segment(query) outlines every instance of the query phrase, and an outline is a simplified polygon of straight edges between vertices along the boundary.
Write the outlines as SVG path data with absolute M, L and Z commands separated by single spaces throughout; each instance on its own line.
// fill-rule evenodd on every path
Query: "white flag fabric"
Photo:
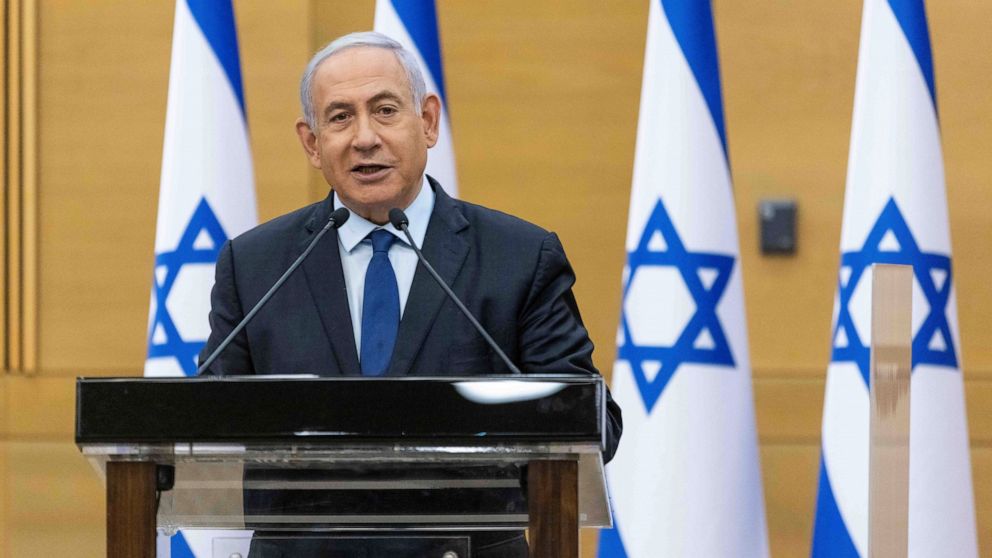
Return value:
M 216 258 L 224 242 L 257 224 L 254 185 L 234 16 L 231 0 L 177 0 L 176 8 L 155 247 L 155 264 L 148 333 L 148 358 L 145 365 L 145 376 L 193 376 L 197 368 L 197 357 L 209 334 L 208 312 Z M 175 536 L 166 547 L 174 558 L 211 556 L 215 532 L 185 532 L 186 536 Z M 227 532 L 227 536 L 246 540 L 250 533 Z
M 710 2 L 695 0 L 651 0 L 627 235 L 621 320 L 617 337 L 618 353 L 613 372 L 612 392 L 624 411 L 624 438 L 613 462 L 607 468 L 615 525 L 601 533 L 599 558 L 766 557 L 768 546 L 755 423 L 735 210 L 727 153 L 715 36 Z
M 397 41 L 418 60 L 425 79 L 427 92 L 437 94 L 441 100 L 441 120 L 437 144 L 429 151 L 426 173 L 437 180 L 449 195 L 456 197 L 458 193 L 456 170 L 448 108 L 435 4 L 434 0 L 376 0 L 374 30 L 384 34 Z
M 953 274 L 948 217 L 930 42 L 923 0 L 865 0 L 864 5 L 841 241 L 841 260 L 834 309 L 832 355 L 828 369 L 822 427 L 822 460 L 812 550 L 814 558 L 867 556 L 869 415 L 870 267 L 873 263 L 908 264 L 914 267 L 909 504 L 909 554 L 910 558 L 947 557 L 965 558 L 978 556 Z

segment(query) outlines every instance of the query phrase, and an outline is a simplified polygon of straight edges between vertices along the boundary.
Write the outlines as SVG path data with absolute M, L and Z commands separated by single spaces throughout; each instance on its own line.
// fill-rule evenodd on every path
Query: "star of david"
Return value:
M 689 363 L 733 367 L 735 362 L 716 311 L 717 306 L 727 286 L 735 260 L 734 256 L 688 251 L 680 238 L 660 198 L 646 224 L 636 248 L 627 254 L 628 276 L 623 289 L 624 310 L 621 316 L 618 358 L 629 363 L 646 409 L 650 413 L 670 380 L 681 365 Z M 695 310 L 671 346 L 639 345 L 635 343 L 626 309 L 630 305 L 644 302 L 631 299 L 631 287 L 639 272 L 650 267 L 667 267 L 676 269 L 695 305 Z M 652 323 L 635 323 L 633 328 L 653 328 Z
M 890 198 L 883 209 L 860 250 L 842 253 L 840 274 L 838 283 L 839 311 L 833 334 L 832 362 L 854 362 L 858 367 L 866 386 L 869 385 L 870 350 L 855 327 L 850 308 L 852 296 L 865 273 L 873 263 L 912 265 L 914 276 L 930 307 L 912 342 L 912 365 L 925 364 L 957 368 L 957 359 L 946 311 L 952 282 L 951 260 L 948 256 L 921 251 L 894 199 Z
M 184 339 L 173 321 L 166 304 L 181 269 L 187 264 L 211 264 L 215 263 L 221 247 L 228 238 L 205 198 L 201 198 L 175 250 L 157 254 L 155 259 L 154 294 L 156 302 L 154 316 L 150 329 L 148 347 L 148 358 L 174 357 L 187 377 L 194 375 L 197 368 L 197 357 L 207 339 Z

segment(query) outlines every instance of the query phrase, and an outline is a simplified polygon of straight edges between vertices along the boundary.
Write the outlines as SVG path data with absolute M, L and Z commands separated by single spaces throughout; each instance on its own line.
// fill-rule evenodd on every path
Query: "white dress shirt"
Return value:
M 366 271 L 373 254 L 371 240 L 365 238 L 375 229 L 385 229 L 400 239 L 391 246 L 388 256 L 397 280 L 401 319 L 403 314 L 418 262 L 416 254 L 403 233 L 390 224 L 380 226 L 365 219 L 352 211 L 350 218 L 338 229 L 339 249 L 357 352 L 361 355 L 361 328 Z M 404 211 L 409 219 L 409 230 L 418 247 L 422 246 L 435 202 L 435 195 L 425 176 L 419 194 Z M 334 207 L 345 206 L 335 192 L 333 198 Z

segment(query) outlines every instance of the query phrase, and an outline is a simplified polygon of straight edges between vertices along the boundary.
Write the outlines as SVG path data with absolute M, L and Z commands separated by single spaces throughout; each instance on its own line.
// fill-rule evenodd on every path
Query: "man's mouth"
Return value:
M 357 165 L 352 168 L 352 172 L 355 172 L 364 175 L 370 176 L 388 168 L 390 168 L 384 165 L 372 164 L 366 164 L 364 165 Z

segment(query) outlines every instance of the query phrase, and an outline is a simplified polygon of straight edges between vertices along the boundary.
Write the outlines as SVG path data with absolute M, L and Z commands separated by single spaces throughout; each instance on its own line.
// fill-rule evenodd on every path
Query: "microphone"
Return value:
M 327 222 L 311 241 L 303 252 L 273 285 L 241 321 L 197 369 L 196 375 L 203 374 L 230 343 L 238 333 L 240 333 L 259 311 L 285 282 L 289 277 L 303 262 L 326 232 L 332 228 L 336 229 L 342 226 L 350 216 L 349 210 L 343 206 L 331 212 Z
M 390 222 L 394 227 L 402 231 L 405 235 L 421 263 L 446 294 L 450 298 L 509 369 L 516 375 L 523 374 L 519 369 L 508 357 L 440 276 L 426 259 L 417 245 L 408 229 L 409 221 L 404 212 L 398 208 L 392 208 L 388 214 Z

